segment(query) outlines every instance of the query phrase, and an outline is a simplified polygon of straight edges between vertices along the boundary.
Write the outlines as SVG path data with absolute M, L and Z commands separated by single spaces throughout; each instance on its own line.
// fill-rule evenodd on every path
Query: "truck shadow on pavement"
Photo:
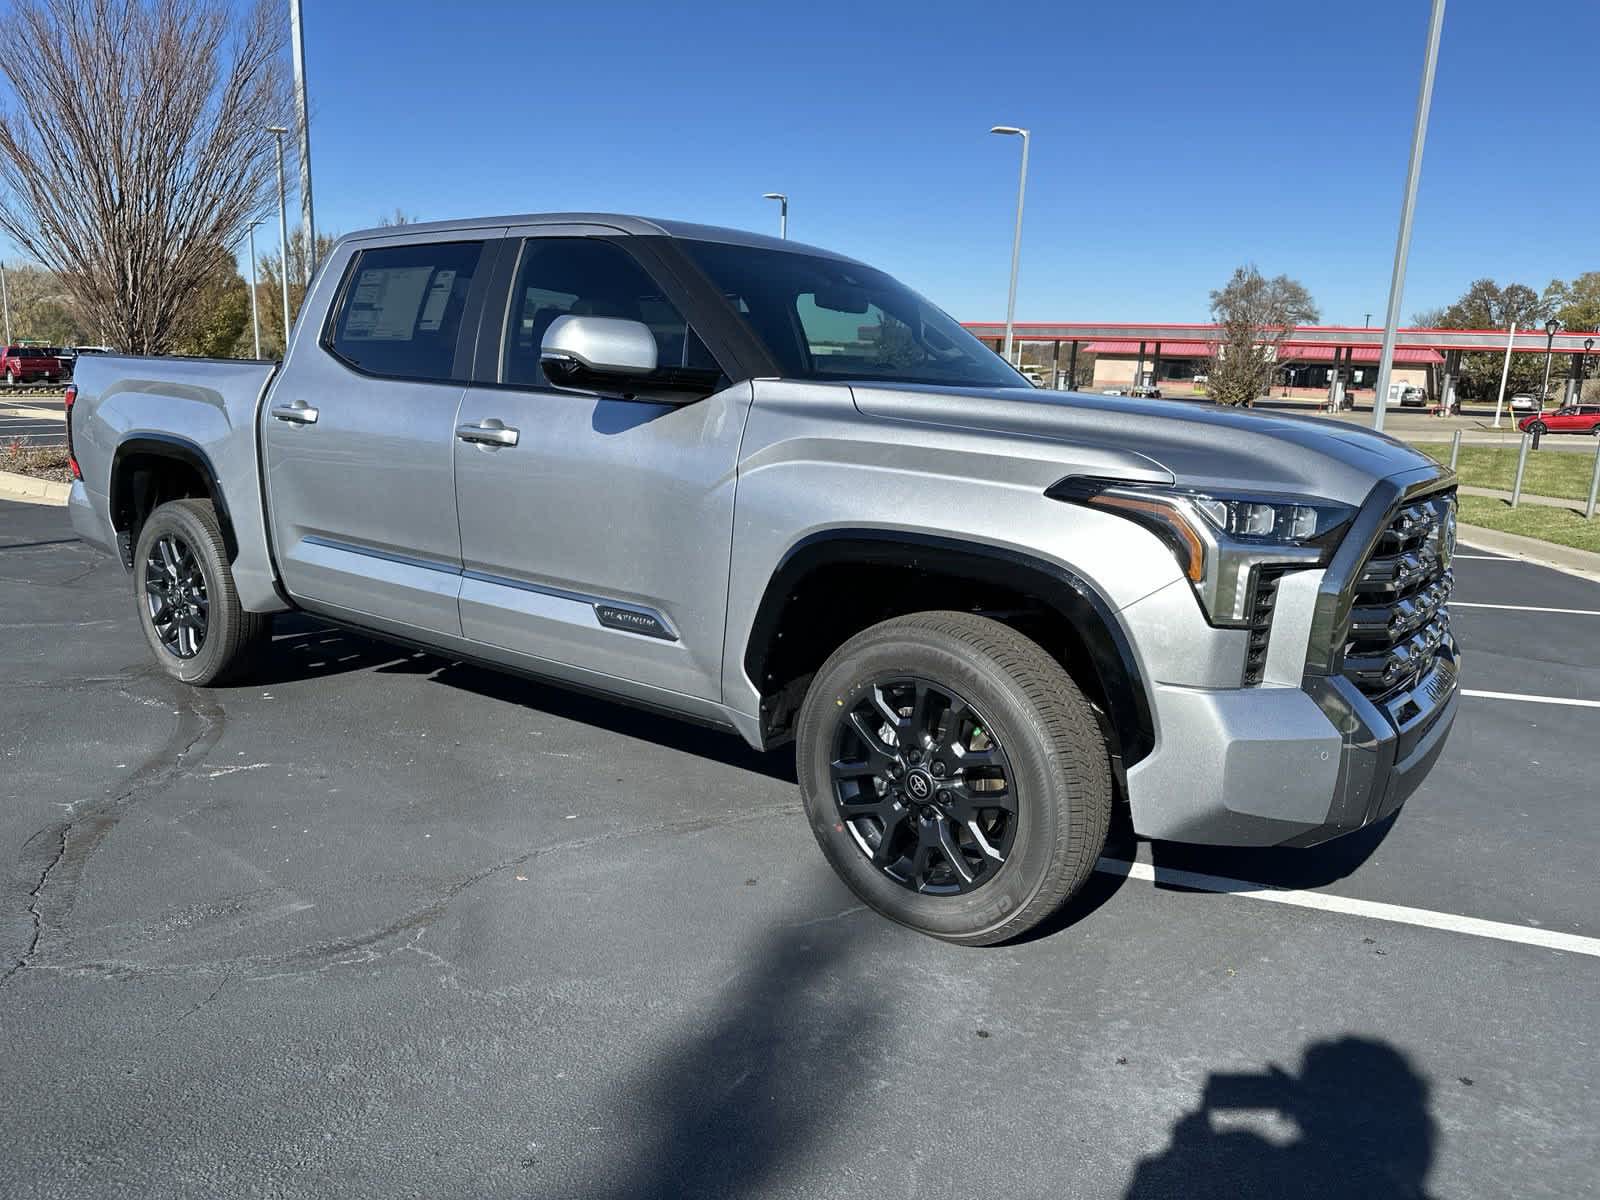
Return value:
M 1353 874 L 1377 851 L 1403 811 L 1357 831 L 1308 848 L 1268 847 L 1264 848 L 1208 846 L 1170 842 L 1151 842 L 1151 855 L 1156 866 L 1249 881 L 1282 888 L 1307 889 L 1325 886 Z
M 763 754 L 752 749 L 733 732 L 714 729 L 540 681 L 369 637 L 296 613 L 277 616 L 272 640 L 247 682 L 255 688 L 362 671 L 429 676 L 436 683 L 589 726 L 794 783 L 796 779 L 792 747 Z
M 1379 1040 L 1347 1036 L 1308 1045 L 1296 1076 L 1273 1064 L 1260 1074 L 1212 1073 L 1204 1084 L 1198 1106 L 1175 1123 L 1167 1149 L 1138 1163 L 1124 1200 L 1207 1200 L 1240 1197 L 1296 1198 L 1300 1200 L 1361 1200 L 1422 1197 L 1440 1134 L 1429 1108 L 1429 1086 L 1402 1052 Z

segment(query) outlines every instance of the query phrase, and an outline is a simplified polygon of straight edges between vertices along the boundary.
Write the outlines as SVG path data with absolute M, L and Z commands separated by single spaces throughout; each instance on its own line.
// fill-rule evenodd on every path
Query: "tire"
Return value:
M 807 816 L 824 855 L 856 896 L 881 914 L 931 936 L 959 944 L 990 945 L 1016 937 L 1054 913 L 1087 880 L 1104 846 L 1110 821 L 1112 789 L 1108 749 L 1091 707 L 1069 675 L 1040 646 L 999 622 L 971 614 L 939 611 L 896 618 L 868 628 L 842 645 L 819 670 L 801 707 L 797 731 L 797 771 Z M 942 829 L 951 840 L 923 855 L 925 831 Z M 931 783 L 934 800 L 917 802 Z M 960 874 L 949 848 L 967 864 Z M 861 730 L 875 731 L 876 750 Z M 894 739 L 884 736 L 894 715 Z
M 161 504 L 146 518 L 134 554 L 133 587 L 141 629 L 160 667 L 174 678 L 195 686 L 209 686 L 244 673 L 269 624 L 269 616 L 245 611 L 240 607 L 215 507 L 209 500 L 183 499 Z M 194 610 L 192 615 L 158 623 L 153 608 L 168 612 Z M 162 565 L 175 559 L 179 568 L 176 574 Z M 197 623 L 201 626 L 198 637 L 185 635 Z M 185 590 L 173 586 L 182 579 Z
M 1543 436 L 1548 433 L 1548 426 L 1541 422 L 1537 421 L 1530 424 L 1527 431 L 1531 434 L 1539 436 Z
M 16 382 L 16 378 L 14 372 L 9 369 L 6 372 L 6 382 L 8 386 L 14 386 Z

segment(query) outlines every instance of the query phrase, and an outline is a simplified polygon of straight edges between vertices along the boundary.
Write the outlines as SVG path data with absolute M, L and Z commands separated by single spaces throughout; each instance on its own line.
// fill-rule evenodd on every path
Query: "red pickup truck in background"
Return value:
M 64 378 L 68 373 L 61 359 L 51 347 L 14 346 L 6 346 L 0 356 L 0 373 L 7 384 L 43 381 L 53 382 Z
M 1584 404 L 1575 406 L 1569 405 L 1552 412 L 1531 414 L 1518 423 L 1519 430 L 1530 433 L 1576 433 L 1600 436 L 1600 404 Z

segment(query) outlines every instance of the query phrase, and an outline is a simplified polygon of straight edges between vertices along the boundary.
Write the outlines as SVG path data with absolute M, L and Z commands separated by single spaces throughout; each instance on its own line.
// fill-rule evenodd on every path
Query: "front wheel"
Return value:
M 883 915 L 927 934 L 957 943 L 992 944 L 1017 936 L 1049 916 L 1087 880 L 1105 844 L 1112 804 L 1109 752 L 1088 702 L 1065 671 L 1040 646 L 997 621 L 962 612 L 926 612 L 873 625 L 841 646 L 818 671 L 802 707 L 797 732 L 797 768 L 808 818 L 826 858 L 856 895 Z
M 1529 424 L 1527 432 L 1533 435 L 1542 436 L 1548 432 L 1548 426 L 1542 422 L 1537 421 Z
M 239 672 L 248 664 L 250 653 L 266 628 L 268 616 L 245 611 L 240 607 L 216 510 L 209 500 L 183 499 L 159 505 L 144 522 L 135 551 L 134 588 L 141 627 L 160 667 L 173 677 L 195 686 L 209 686 Z
M 5 378 L 8 386 L 16 384 L 16 377 L 14 371 L 7 369 Z

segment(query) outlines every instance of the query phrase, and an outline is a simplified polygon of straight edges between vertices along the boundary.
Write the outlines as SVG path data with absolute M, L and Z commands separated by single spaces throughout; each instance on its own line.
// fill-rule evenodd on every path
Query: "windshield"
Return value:
M 742 315 L 789 378 L 898 382 L 954 386 L 1027 388 L 1027 381 L 950 317 L 884 273 L 871 268 L 821 256 L 727 244 L 687 240 L 680 243 Z

